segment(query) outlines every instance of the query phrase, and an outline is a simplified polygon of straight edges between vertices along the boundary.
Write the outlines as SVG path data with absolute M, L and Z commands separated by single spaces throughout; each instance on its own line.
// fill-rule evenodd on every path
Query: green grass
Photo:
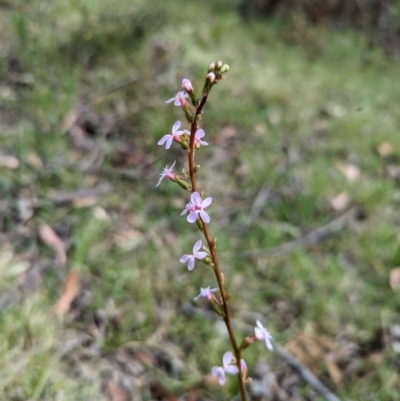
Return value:
M 254 325 L 248 314 L 261 316 L 280 345 L 306 332 L 356 344 L 361 351 L 352 358 L 360 365 L 336 388 L 323 365 L 319 374 L 344 398 L 363 400 L 392 400 L 399 391 L 395 357 L 389 342 L 383 342 L 382 333 L 398 320 L 399 296 L 389 288 L 389 271 L 399 264 L 398 215 L 399 192 L 398 179 L 387 177 L 387 166 L 400 161 L 398 65 L 389 62 L 378 48 L 368 52 L 362 37 L 350 31 L 339 32 L 310 27 L 304 43 L 294 45 L 284 39 L 290 28 L 277 21 L 242 21 L 231 2 L 186 2 L 174 0 L 163 6 L 144 1 L 58 1 L 9 4 L 1 33 L 0 71 L 4 77 L 0 94 L 2 152 L 19 158 L 20 168 L 0 170 L 0 199 L 12 206 L 1 214 L 0 292 L 14 289 L 23 275 L 15 267 L 20 260 L 52 262 L 53 252 L 38 239 L 37 226 L 44 221 L 61 233 L 68 246 L 68 268 L 78 269 L 87 298 L 79 315 L 61 322 L 51 312 L 60 294 L 67 274 L 67 269 L 50 267 L 34 291 L 0 312 L 0 392 L 6 400 L 100 400 L 102 362 L 128 344 L 151 346 L 158 341 L 165 347 L 177 347 L 181 365 L 173 378 L 160 377 L 165 386 L 180 395 L 202 378 L 229 347 L 224 330 L 204 316 L 185 316 L 181 307 L 196 295 L 199 287 L 213 283 L 211 271 L 200 264 L 190 275 L 179 262 L 180 256 L 190 250 L 198 235 L 179 214 L 185 203 L 184 193 L 165 181 L 155 190 L 159 170 L 174 160 L 183 167 L 183 156 L 176 148 L 167 152 L 155 143 L 181 115 L 178 109 L 163 102 L 179 90 L 181 79 L 188 76 L 199 87 L 208 63 L 221 59 L 232 66 L 226 80 L 214 88 L 202 122 L 211 146 L 199 152 L 201 188 L 215 200 L 211 208 L 211 230 L 218 243 L 237 321 Z M 330 206 L 330 199 L 346 190 L 354 204 L 365 216 L 333 236 L 309 248 L 279 255 L 242 258 L 242 250 L 280 245 L 328 222 L 338 215 Z M 14 203 L 18 198 L 45 199 L 54 191 L 72 191 L 87 186 L 94 174 L 98 183 L 109 182 L 114 190 L 97 198 L 96 205 L 85 207 L 48 201 L 40 203 L 31 219 L 22 226 Z M 88 134 L 95 147 L 77 149 L 62 128 L 68 112 L 83 106 L 104 120 Z M 66 342 L 87 331 L 99 309 L 122 313 L 118 325 L 108 322 L 97 353 L 90 356 L 82 344 L 66 355 Z M 136 158 L 130 167 L 140 179 L 115 175 L 115 154 L 124 142 Z M 256 220 L 248 227 L 246 222 L 256 195 L 263 185 L 268 185 L 271 195 Z M 286 368 L 258 345 L 245 355 L 251 370 L 262 354 L 279 373 Z M 338 163 L 352 163 L 361 170 L 360 180 L 351 183 L 337 168 Z M 390 142 L 395 152 L 388 158 L 381 158 L 376 149 L 383 142 Z M 210 388 L 218 399 L 234 396 L 235 384 L 225 390 Z M 102 133 L 107 116 L 115 119 L 110 132 Z M 40 158 L 44 167 L 31 167 L 32 152 Z M 101 207 L 109 217 L 106 221 L 96 218 L 96 207 Z M 111 90 L 127 79 L 134 83 Z M 86 171 L 89 167 L 101 169 L 96 173 Z M 372 359 L 372 348 L 381 358 Z

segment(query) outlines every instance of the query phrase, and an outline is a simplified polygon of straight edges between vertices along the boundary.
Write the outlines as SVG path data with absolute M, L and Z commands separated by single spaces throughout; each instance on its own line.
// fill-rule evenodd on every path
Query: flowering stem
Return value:
M 247 401 L 247 396 L 241 370 L 241 351 L 237 343 L 232 326 L 231 314 L 228 302 L 228 296 L 225 289 L 223 276 L 220 270 L 216 249 L 216 241 L 212 239 L 208 226 L 203 220 L 202 222 L 203 230 L 210 252 L 213 263 L 213 268 L 221 295 L 223 311 L 223 317 L 230 339 L 234 352 L 236 360 L 236 364 L 239 370 L 238 375 L 238 380 L 242 401 Z M 198 192 L 194 168 L 195 164 L 195 150 L 194 146 L 196 133 L 198 129 L 198 121 L 201 119 L 202 111 L 208 99 L 209 91 L 203 95 L 203 96 L 196 110 L 191 126 L 189 148 L 188 156 L 189 172 L 192 189 L 192 192 Z

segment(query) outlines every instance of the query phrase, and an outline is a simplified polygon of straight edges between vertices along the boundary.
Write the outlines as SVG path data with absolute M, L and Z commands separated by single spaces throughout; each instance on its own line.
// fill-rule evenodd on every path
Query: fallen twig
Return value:
M 240 256 L 247 257 L 255 257 L 276 254 L 283 254 L 292 251 L 297 248 L 301 247 L 305 247 L 321 241 L 341 230 L 358 214 L 358 207 L 353 207 L 339 217 L 299 238 L 289 242 L 273 247 L 244 250 L 240 252 Z M 220 254 L 221 257 L 226 257 L 231 255 L 231 252 L 225 252 Z
M 298 360 L 282 347 L 275 345 L 274 348 L 274 353 L 287 363 L 296 373 L 316 391 L 328 401 L 340 401 L 340 399 L 334 394 L 305 366 Z

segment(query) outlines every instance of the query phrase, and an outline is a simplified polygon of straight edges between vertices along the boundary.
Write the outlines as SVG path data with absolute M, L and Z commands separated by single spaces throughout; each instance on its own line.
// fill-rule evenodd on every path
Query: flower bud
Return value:
M 201 166 L 199 165 L 195 165 L 194 168 L 194 172 L 196 173 L 200 170 Z
M 216 64 L 216 69 L 220 70 L 221 69 L 223 65 L 222 61 L 218 61 Z
M 202 262 L 208 265 L 211 265 L 213 263 L 211 258 L 209 256 L 205 257 L 203 260 L 202 258 Z
M 185 181 L 181 179 L 177 176 L 175 176 L 175 182 L 180 185 L 183 189 L 188 190 L 191 188 L 190 184 Z
M 230 68 L 228 64 L 224 64 L 220 70 L 221 75 L 222 74 L 229 71 Z
M 192 84 L 190 80 L 185 78 L 185 79 L 182 80 L 182 87 L 188 94 L 192 93 L 194 89 L 193 88 Z
M 196 224 L 201 231 L 205 230 L 204 229 L 202 221 L 198 218 L 196 221 Z
M 215 63 L 211 63 L 208 68 L 208 72 L 211 72 L 215 70 Z
M 215 79 L 215 74 L 212 72 L 211 72 L 207 74 L 206 79 L 211 83 L 213 83 Z
M 182 107 L 185 114 L 185 116 L 187 120 L 189 123 L 193 123 L 193 116 L 190 110 L 189 111 L 189 107 L 187 103 Z
M 248 347 L 253 343 L 254 339 L 253 337 L 249 336 L 248 336 L 244 338 L 241 343 L 239 349 L 242 350 L 246 349 Z

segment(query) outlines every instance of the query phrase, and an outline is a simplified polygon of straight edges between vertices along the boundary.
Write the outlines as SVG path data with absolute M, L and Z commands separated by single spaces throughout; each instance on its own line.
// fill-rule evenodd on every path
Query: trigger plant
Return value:
M 196 301 L 203 298 L 210 302 L 214 310 L 224 322 L 229 336 L 230 343 L 229 348 L 222 357 L 222 366 L 214 366 L 211 371 L 211 375 L 217 379 L 220 385 L 224 385 L 228 379 L 226 375 L 235 375 L 238 381 L 242 401 L 247 401 L 246 385 L 251 379 L 247 377 L 248 368 L 242 354 L 245 349 L 255 341 L 264 342 L 267 349 L 273 351 L 272 337 L 268 331 L 258 319 L 254 329 L 254 335 L 249 335 L 239 343 L 233 329 L 230 304 L 235 297 L 228 294 L 224 279 L 224 275 L 218 259 L 216 244 L 216 238 L 212 236 L 210 226 L 212 210 L 213 198 L 204 194 L 197 180 L 197 174 L 199 167 L 196 163 L 196 152 L 202 152 L 204 147 L 210 144 L 204 140 L 206 134 L 200 126 L 200 122 L 203 118 L 204 108 L 208 101 L 211 91 L 225 76 L 230 67 L 219 60 L 208 67 L 201 90 L 198 93 L 188 78 L 182 79 L 182 90 L 177 92 L 175 96 L 165 101 L 181 108 L 187 124 L 186 128 L 180 120 L 174 122 L 170 134 L 166 134 L 158 141 L 158 145 L 169 149 L 173 146 L 179 146 L 187 156 L 187 164 L 184 169 L 187 173 L 183 177 L 173 172 L 175 161 L 161 172 L 157 187 L 165 177 L 171 182 L 176 183 L 185 190 L 186 206 L 180 215 L 185 216 L 188 223 L 195 224 L 190 226 L 198 230 L 203 237 L 194 244 L 192 252 L 181 257 L 180 262 L 186 265 L 189 272 L 193 270 L 198 263 L 205 263 L 213 274 L 216 287 L 211 289 L 211 285 L 200 289 L 200 293 L 194 300 Z M 205 244 L 203 248 L 203 240 Z

